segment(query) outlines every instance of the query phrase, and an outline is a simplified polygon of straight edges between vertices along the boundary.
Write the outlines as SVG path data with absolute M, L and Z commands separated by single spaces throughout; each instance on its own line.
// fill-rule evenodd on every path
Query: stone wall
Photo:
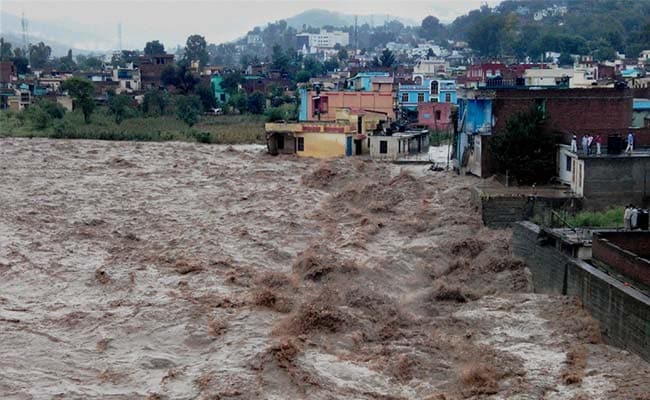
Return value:
M 627 156 L 623 155 L 619 157 L 588 157 L 580 159 L 585 162 L 584 175 L 584 204 L 587 209 L 605 209 L 609 207 L 623 205 L 630 203 L 643 206 L 647 204 L 650 193 L 650 157 L 644 156 Z
M 606 341 L 617 346 L 631 350 L 650 362 L 650 298 L 637 290 L 627 286 L 607 274 L 580 260 L 569 257 L 561 252 L 555 239 L 541 235 L 539 227 L 529 222 L 521 222 L 514 225 L 513 242 L 513 250 L 515 255 L 523 259 L 532 272 L 534 292 L 560 294 L 577 297 L 594 318 L 599 321 L 602 334 Z

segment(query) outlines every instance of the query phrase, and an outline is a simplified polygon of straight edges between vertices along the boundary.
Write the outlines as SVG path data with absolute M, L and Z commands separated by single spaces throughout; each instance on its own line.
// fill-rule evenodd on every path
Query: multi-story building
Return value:
M 615 134 L 626 135 L 632 119 L 632 96 L 630 90 L 622 90 L 610 88 L 577 89 L 561 88 L 551 88 L 531 90 L 527 87 L 523 86 L 519 88 L 495 88 L 465 89 L 459 94 L 458 131 L 456 159 L 461 160 L 464 168 L 469 172 L 481 177 L 487 177 L 495 172 L 494 159 L 490 152 L 490 142 L 494 136 L 503 134 L 508 120 L 518 112 L 524 112 L 536 107 L 544 111 L 547 117 L 546 128 L 547 134 L 561 134 L 561 143 L 570 144 L 572 134 L 580 136 L 586 134 L 607 136 Z
M 166 67 L 174 64 L 174 54 L 158 54 L 156 55 L 147 55 L 139 57 L 138 65 L 141 77 L 141 85 L 143 89 L 157 89 L 162 85 L 161 78 L 162 70 Z
M 302 51 L 310 54 L 326 49 L 333 49 L 337 44 L 344 47 L 349 45 L 349 36 L 348 32 L 336 31 L 327 32 L 329 31 L 322 29 L 319 33 L 315 34 L 309 33 L 301 33 L 296 35 L 297 41 L 297 47 Z

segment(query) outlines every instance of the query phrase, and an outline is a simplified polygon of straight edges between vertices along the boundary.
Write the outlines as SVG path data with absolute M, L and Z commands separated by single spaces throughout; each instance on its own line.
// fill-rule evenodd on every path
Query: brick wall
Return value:
M 500 89 L 495 91 L 496 96 L 493 102 L 494 127 L 492 136 L 498 135 L 504 131 L 509 118 L 519 112 L 526 112 L 539 101 L 543 102 L 549 118 L 546 129 L 549 134 L 560 134 L 562 143 L 570 144 L 572 132 L 581 135 L 589 133 L 594 135 L 600 134 L 605 138 L 611 134 L 627 135 L 632 119 L 632 94 L 630 90 L 604 89 L 556 89 L 534 90 Z M 482 176 L 488 176 L 494 172 L 496 165 L 489 152 L 491 137 L 485 145 Z M 643 133 L 639 140 L 639 145 L 650 144 L 650 136 Z
M 633 282 L 637 282 L 650 287 L 650 261 L 642 257 L 647 257 L 650 253 L 650 232 L 627 232 L 625 233 L 605 233 L 595 235 L 592 246 L 592 256 L 595 261 L 603 263 L 607 267 L 628 278 Z
M 540 227 L 529 222 L 521 222 L 514 225 L 513 236 L 513 251 L 516 256 L 522 258 L 531 271 L 534 291 L 540 293 L 562 294 L 577 297 L 583 305 L 599 323 L 602 335 L 608 343 L 631 350 L 650 363 L 650 298 L 632 288 L 625 286 L 619 281 L 583 261 L 571 258 L 558 250 L 558 244 L 552 239 L 540 236 Z
M 495 121 L 494 132 L 498 134 L 505 129 L 508 118 L 517 112 L 529 110 L 535 103 L 536 99 L 545 99 L 546 110 L 550 118 L 547 125 L 549 131 L 564 133 L 575 132 L 582 135 L 587 133 L 607 135 L 616 133 L 625 134 L 630 126 L 632 115 L 632 93 L 628 90 L 606 89 L 550 89 L 541 91 L 523 90 L 497 90 L 493 106 Z

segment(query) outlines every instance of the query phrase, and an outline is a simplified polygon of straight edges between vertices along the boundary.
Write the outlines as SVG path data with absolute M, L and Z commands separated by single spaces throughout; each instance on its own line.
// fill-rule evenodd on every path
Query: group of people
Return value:
M 602 137 L 600 134 L 593 136 L 591 134 L 587 134 L 582 136 L 581 141 L 581 150 L 587 154 L 591 154 L 593 150 L 593 146 L 595 143 L 596 153 L 597 155 L 601 155 Z M 571 147 L 571 151 L 578 152 L 577 143 L 577 137 L 575 134 L 572 136 Z
M 581 139 L 581 151 L 587 154 L 592 154 L 593 150 L 593 145 L 595 142 L 596 155 L 601 155 L 602 140 L 602 136 L 599 134 L 593 136 L 590 134 L 584 134 Z M 625 151 L 626 153 L 631 154 L 634 148 L 635 141 L 633 133 L 629 132 L 627 136 L 627 145 Z M 577 142 L 577 135 L 573 134 L 571 142 L 571 151 L 578 153 Z
M 639 210 L 632 204 L 626 206 L 624 213 L 624 228 L 627 230 L 637 227 Z

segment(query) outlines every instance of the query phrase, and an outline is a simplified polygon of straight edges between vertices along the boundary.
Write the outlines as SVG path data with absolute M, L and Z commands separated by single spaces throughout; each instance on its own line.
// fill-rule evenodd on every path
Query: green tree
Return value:
M 243 83 L 244 79 L 242 75 L 238 70 L 234 72 L 226 73 L 223 77 L 223 79 L 221 83 L 221 87 L 227 92 L 232 95 L 239 91 L 239 85 Z
M 214 92 L 210 84 L 203 83 L 199 85 L 195 88 L 195 93 L 199 98 L 203 107 L 203 111 L 207 111 L 217 107 L 216 97 L 215 99 Z
M 386 48 L 382 52 L 382 53 L 379 58 L 374 60 L 374 63 L 378 65 L 376 66 L 387 67 L 392 67 L 396 64 L 396 60 L 393 54 L 390 50 Z
M 42 42 L 37 43 L 39 44 L 29 46 L 29 51 L 31 67 L 39 69 L 45 67 L 49 60 L 51 53 L 51 47 L 46 45 Z
M 199 82 L 199 78 L 194 75 L 187 65 L 183 63 L 178 66 L 172 65 L 165 67 L 161 72 L 161 82 L 165 85 L 171 85 L 178 89 L 181 93 L 186 94 L 191 93 Z
M 296 75 L 296 82 L 300 83 L 304 83 L 309 82 L 309 81 L 312 76 L 310 72 L 305 70 L 300 70 Z
M 561 66 L 573 66 L 574 61 L 570 54 L 563 52 L 558 59 L 558 64 Z
M 489 14 L 484 16 L 475 24 L 470 29 L 467 34 L 470 47 L 476 51 L 481 55 L 487 57 L 493 57 L 500 56 L 509 50 L 509 46 L 514 42 L 514 30 L 513 23 L 517 22 L 510 17 L 497 14 Z
M 9 61 L 12 56 L 12 44 L 8 42 L 5 42 L 4 38 L 0 36 L 0 61 Z
M 490 142 L 491 152 L 497 164 L 499 172 L 503 173 L 507 172 L 523 184 L 545 184 L 555 175 L 555 150 L 556 142 L 555 137 L 545 132 L 547 116 L 542 109 L 532 107 L 530 111 L 514 114 L 506 123 L 505 131 L 494 136 Z
M 74 108 L 81 108 L 84 118 L 85 123 L 90 123 L 90 117 L 95 108 L 95 103 L 93 97 L 94 90 L 93 85 L 89 80 L 76 77 L 65 80 L 61 85 L 61 90 L 68 92 L 73 99 Z
M 264 94 L 258 91 L 252 93 L 248 98 L 248 103 L 247 107 L 249 112 L 253 114 L 263 114 L 265 110 L 266 104 L 266 99 Z
M 41 130 L 46 129 L 50 125 L 51 119 L 50 115 L 38 105 L 35 105 L 25 110 L 25 115 L 32 125 L 34 129 Z
M 337 56 L 339 61 L 342 62 L 346 61 L 349 57 L 347 50 L 345 48 L 341 48 L 338 52 Z
M 86 56 L 81 54 L 76 56 L 76 61 L 79 69 L 83 70 L 96 71 L 101 71 L 104 67 L 104 62 L 100 58 L 93 56 Z
M 118 67 L 126 67 L 127 64 L 134 63 L 138 60 L 140 53 L 138 50 L 122 50 L 122 51 L 113 55 L 111 59 L 111 65 Z
M 439 39 L 443 36 L 444 26 L 440 23 L 439 19 L 434 16 L 430 15 L 423 19 L 420 29 L 420 36 L 423 38 L 428 40 Z
M 17 74 L 25 74 L 29 72 L 29 62 L 27 58 L 22 56 L 15 56 L 10 59 L 10 61 L 15 65 Z
M 160 41 L 156 40 L 148 42 L 147 42 L 144 49 L 144 54 L 147 55 L 154 55 L 165 54 L 165 50 L 164 46 Z
M 176 96 L 176 113 L 178 118 L 187 124 L 191 127 L 198 121 L 199 116 L 201 112 L 201 101 L 197 96 L 191 95 Z
M 108 102 L 108 107 L 109 111 L 113 116 L 116 124 L 121 124 L 122 121 L 129 115 L 131 107 L 132 100 L 129 96 L 125 95 L 114 95 L 109 97 Z
M 248 100 L 247 96 L 245 92 L 239 92 L 232 95 L 231 96 L 228 101 L 229 106 L 236 110 L 240 113 L 246 113 L 248 105 Z
M 48 100 L 43 100 L 38 102 L 38 106 L 42 109 L 53 119 L 61 119 L 64 117 L 66 110 L 62 105 L 56 102 Z
M 164 115 L 169 102 L 167 93 L 156 89 L 145 92 L 142 105 L 142 112 L 146 115 L 155 115 L 160 116 Z
M 285 53 L 279 44 L 274 46 L 273 45 L 272 54 L 272 68 L 279 70 L 283 74 L 288 73 L 289 69 L 290 58 Z
M 209 57 L 207 50 L 207 45 L 206 41 L 204 37 L 197 34 L 195 34 L 188 37 L 186 41 L 186 45 L 184 51 L 184 55 L 187 65 L 193 61 L 197 61 L 200 67 L 207 65 Z
M 178 73 L 177 71 L 178 67 L 174 65 L 168 65 L 162 69 L 161 74 L 161 82 L 166 86 L 176 86 L 178 83 Z

